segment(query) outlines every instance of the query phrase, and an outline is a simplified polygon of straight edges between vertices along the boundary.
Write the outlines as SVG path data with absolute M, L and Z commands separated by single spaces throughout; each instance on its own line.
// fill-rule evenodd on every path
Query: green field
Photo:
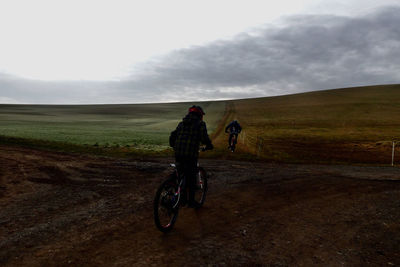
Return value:
M 186 115 L 188 107 L 194 103 L 170 103 L 166 104 L 146 104 L 124 105 L 0 105 L 0 136 L 14 137 L 37 140 L 43 140 L 80 145 L 106 147 L 132 147 L 138 149 L 162 150 L 168 147 L 168 141 L 169 133 L 174 130 L 178 122 Z M 200 102 L 206 113 L 205 119 L 210 133 L 215 129 L 225 110 L 225 102 Z

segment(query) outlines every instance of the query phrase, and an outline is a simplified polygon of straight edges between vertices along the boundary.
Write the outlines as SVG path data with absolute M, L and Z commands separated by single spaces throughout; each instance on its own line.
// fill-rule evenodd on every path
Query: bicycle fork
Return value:
M 178 188 L 177 192 L 174 193 L 174 197 L 178 199 L 177 200 L 175 204 L 174 204 L 172 208 L 174 209 L 179 205 L 180 201 L 182 188 L 184 187 L 184 178 L 182 178 L 178 186 Z

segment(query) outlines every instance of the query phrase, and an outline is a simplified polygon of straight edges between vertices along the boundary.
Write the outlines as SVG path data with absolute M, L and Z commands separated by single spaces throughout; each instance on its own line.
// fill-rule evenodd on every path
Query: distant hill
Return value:
M 242 150 L 258 154 L 262 158 L 279 161 L 302 162 L 340 162 L 363 163 L 391 163 L 391 140 L 400 140 L 400 85 L 384 85 L 363 87 L 338 89 L 321 91 L 274 97 L 238 100 L 228 102 L 230 113 L 228 120 L 235 118 L 240 121 L 244 129 L 244 140 L 246 148 Z M 398 161 L 400 164 L 400 153 Z

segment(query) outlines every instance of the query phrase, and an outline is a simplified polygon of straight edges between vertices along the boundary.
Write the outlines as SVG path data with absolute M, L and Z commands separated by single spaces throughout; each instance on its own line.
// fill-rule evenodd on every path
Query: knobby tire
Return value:
M 197 186 L 198 187 L 195 194 L 195 200 L 197 203 L 199 208 L 203 205 L 205 201 L 208 188 L 208 176 L 204 169 L 201 167 L 199 167 L 198 170 L 196 178 Z M 202 187 L 201 189 L 199 183 L 199 178 L 201 179 L 202 183 Z M 197 198 L 199 194 L 200 196 L 199 201 Z
M 170 194 L 175 192 L 177 185 L 171 178 L 169 178 L 161 184 L 156 193 L 154 201 L 154 221 L 157 228 L 162 232 L 166 233 L 171 231 L 177 219 L 179 210 L 179 206 L 176 208 L 172 208 L 173 202 L 166 206 L 162 206 L 162 201 L 168 201 L 171 196 Z M 170 218 L 166 223 L 162 222 L 160 218 L 160 209 L 167 213 Z M 161 195 L 167 192 L 167 195 Z

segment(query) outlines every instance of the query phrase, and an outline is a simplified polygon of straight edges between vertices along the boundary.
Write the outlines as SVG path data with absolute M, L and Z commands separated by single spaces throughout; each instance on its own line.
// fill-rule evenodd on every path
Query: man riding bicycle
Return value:
M 178 169 L 178 173 L 186 175 L 187 187 L 189 190 L 189 197 L 188 202 L 190 207 L 196 208 L 197 204 L 194 200 L 196 185 L 196 175 L 200 144 L 206 145 L 206 149 L 213 149 L 213 146 L 207 132 L 206 124 L 203 120 L 204 112 L 202 108 L 195 105 L 189 108 L 188 113 L 178 125 L 176 129 L 170 134 L 169 142 L 171 147 L 173 147 L 175 154 L 176 165 Z M 183 202 L 188 199 L 185 196 Z
M 242 129 L 240 125 L 237 120 L 234 120 L 226 126 L 225 131 L 225 132 L 230 134 L 229 137 L 228 143 L 228 147 L 229 149 L 233 149 L 233 148 L 236 143 L 237 138 L 239 133 L 240 133 Z M 232 144 L 232 138 L 235 137 L 235 144 Z

